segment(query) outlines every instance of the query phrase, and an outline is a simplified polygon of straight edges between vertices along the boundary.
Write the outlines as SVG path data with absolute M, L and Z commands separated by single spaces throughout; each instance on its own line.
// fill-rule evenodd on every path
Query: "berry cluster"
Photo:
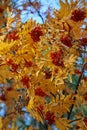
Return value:
M 52 75 L 52 72 L 48 70 L 46 70 L 44 71 L 46 79 L 50 79 Z
M 62 36 L 60 37 L 60 41 L 65 45 L 69 47 L 72 47 L 72 38 L 70 36 L 66 35 L 67 36 Z
M 0 13 L 3 13 L 4 9 L 3 10 L 0 6 Z
M 52 52 L 50 54 L 51 59 L 53 64 L 57 66 L 62 66 L 63 67 L 64 66 L 63 61 L 62 55 L 63 51 L 61 49 L 60 51 Z
M 26 88 L 28 89 L 29 87 L 29 83 L 30 81 L 29 76 L 26 75 L 22 77 L 21 81 Z
M 36 107 L 38 112 L 41 112 L 41 114 L 44 108 L 42 105 L 40 105 Z
M 30 34 L 32 39 L 33 39 L 34 42 L 36 42 L 40 41 L 40 36 L 44 35 L 43 34 L 42 30 L 40 26 L 39 26 L 35 27 L 35 28 L 31 30 Z
M 18 66 L 20 65 L 15 64 L 12 59 L 8 59 L 10 60 L 7 60 L 7 64 L 11 66 L 11 71 L 13 72 L 17 72 Z
M 32 67 L 32 62 L 30 61 L 25 61 L 25 65 L 24 63 L 25 67 L 29 67 L 27 68 Z
M 84 11 L 80 9 L 77 9 L 73 11 L 72 14 L 71 19 L 76 22 L 77 22 L 81 21 L 85 19 L 86 15 L 85 11 Z
M 9 39 L 15 41 L 13 40 L 18 40 L 19 38 L 16 31 L 14 31 L 10 33 L 9 32 L 8 37 Z
M 80 39 L 81 44 L 79 45 L 86 46 L 87 46 L 87 37 L 83 37 L 85 38 Z
M 47 113 L 46 111 L 45 120 L 47 120 L 49 125 L 53 125 L 51 124 L 55 123 L 55 117 L 54 112 L 52 112 L 48 111 Z
M 48 96 L 42 89 L 39 85 L 35 90 L 35 94 L 36 96 L 40 96 L 43 97 Z

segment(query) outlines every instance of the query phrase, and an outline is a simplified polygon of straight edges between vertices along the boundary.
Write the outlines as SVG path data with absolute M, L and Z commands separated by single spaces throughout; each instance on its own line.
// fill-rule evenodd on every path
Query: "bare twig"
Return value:
M 77 118 L 79 119 L 75 119 L 69 122 L 70 123 L 71 123 L 82 120 L 82 118 Z
M 34 8 L 36 11 L 39 17 L 41 18 L 42 22 L 43 24 L 44 22 L 44 20 L 39 10 L 35 8 Z M 34 7 L 31 1 L 32 0 L 29 0 L 30 5 L 33 7 Z
M 6 117 L 17 113 L 14 111 L 9 113 L 8 114 L 7 112 Z M 29 114 L 29 112 L 21 110 L 20 113 L 25 113 Z
M 87 63 L 84 63 L 82 70 L 82 72 L 77 83 L 75 93 L 74 93 L 76 96 L 78 89 L 79 85 L 83 76 L 84 71 L 85 67 L 87 64 Z M 70 110 L 70 112 L 68 114 L 68 118 L 69 120 L 74 106 L 74 104 L 72 104 Z M 74 97 L 74 102 L 76 99 L 76 97 Z

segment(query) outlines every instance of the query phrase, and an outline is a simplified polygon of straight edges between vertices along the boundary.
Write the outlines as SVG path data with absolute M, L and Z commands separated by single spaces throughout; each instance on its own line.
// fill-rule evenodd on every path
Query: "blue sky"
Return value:
M 58 0 L 38 0 L 41 2 L 42 6 L 41 11 L 40 9 L 41 14 L 46 11 L 49 6 L 53 9 L 56 8 L 54 9 L 58 9 L 59 7 L 59 5 Z M 42 23 L 42 21 L 40 17 L 39 17 L 37 13 L 32 14 L 28 13 L 25 11 L 24 11 L 21 16 L 22 20 L 22 22 L 24 22 L 28 20 L 29 18 L 33 18 L 35 20 L 40 23 Z M 21 2 L 22 1 L 24 0 L 17 0 L 19 1 L 13 0 L 14 1 L 15 1 L 18 6 Z M 44 18 L 44 15 L 43 16 Z
M 59 4 L 59 0 L 37 0 L 40 1 L 43 6 L 42 7 L 40 11 L 42 16 L 43 16 L 44 19 L 44 15 L 42 15 L 42 12 L 45 12 L 49 6 L 53 9 L 51 10 L 55 9 L 59 9 L 60 5 Z M 28 12 L 26 14 L 26 10 L 25 12 L 23 12 L 21 16 L 22 22 L 26 22 L 28 19 L 33 18 L 34 21 L 35 19 L 38 23 L 42 23 L 42 21 L 40 17 L 39 17 L 37 13 L 32 14 Z M 15 2 L 20 4 L 21 1 L 23 1 L 23 2 L 28 0 L 14 0 L 12 1 L 16 1 Z M 69 1 L 71 0 L 67 0 Z M 32 1 L 33 0 L 31 0 L 31 1 Z M 65 0 L 63 0 L 63 1 L 64 1 Z M 87 0 L 86 1 L 87 3 Z

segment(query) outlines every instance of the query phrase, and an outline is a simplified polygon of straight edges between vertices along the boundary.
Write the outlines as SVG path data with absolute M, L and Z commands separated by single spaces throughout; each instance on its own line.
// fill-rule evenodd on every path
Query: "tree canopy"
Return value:
M 84 0 L 70 0 L 69 2 L 66 0 L 65 1 L 59 0 L 60 4 L 60 9 L 55 9 L 52 15 L 48 14 L 46 19 L 43 24 L 40 24 L 35 21 L 31 19 L 24 23 L 22 23 L 20 17 L 16 13 L 12 15 L 13 10 L 11 5 L 8 0 L 5 0 L 1 7 L 0 6 L 1 17 L 5 16 L 5 10 L 7 14 L 4 19 L 6 24 L 3 25 L 4 20 L 1 20 L 1 26 L 0 33 L 1 31 L 0 42 L 1 45 L 0 48 L 0 103 L 4 102 L 6 104 L 6 108 L 5 115 L 0 118 L 0 130 L 7 130 L 11 129 L 14 130 L 22 128 L 27 130 L 52 130 L 53 125 L 60 130 L 87 130 L 87 2 Z M 28 126 L 23 124 L 25 123 L 23 119 L 25 113 L 30 114 L 30 116 L 38 122 L 38 126 L 31 124 Z M 20 121 L 22 125 L 20 127 L 16 122 Z M 26 110 L 22 109 L 26 107 Z M 36 8 L 36 4 L 34 7 Z

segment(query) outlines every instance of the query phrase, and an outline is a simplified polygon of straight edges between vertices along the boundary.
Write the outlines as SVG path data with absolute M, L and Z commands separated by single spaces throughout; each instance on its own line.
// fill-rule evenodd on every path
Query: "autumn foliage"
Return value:
M 12 18 L 9 18 L 6 28 L 8 31 L 4 36 L 4 38 L 0 40 L 1 44 L 0 49 L 0 84 L 4 84 L 0 89 L 0 101 L 6 103 L 7 108 L 5 117 L 0 118 L 1 128 L 7 130 L 10 123 L 12 130 L 18 129 L 18 127 L 14 125 L 16 121 L 17 117 L 27 112 L 29 112 L 32 117 L 38 122 L 42 124 L 43 128 L 37 128 L 30 126 L 24 129 L 35 130 L 52 130 L 52 125 L 53 125 L 60 130 L 86 130 L 87 128 L 87 67 L 87 22 L 86 24 L 87 18 L 87 3 L 83 0 L 74 1 L 72 0 L 69 2 L 66 0 L 64 2 L 60 0 L 60 10 L 54 10 L 53 18 L 49 15 L 44 24 L 37 24 L 35 21 L 31 20 L 28 21 L 24 24 L 20 22 L 17 23 L 15 28 L 13 30 L 12 26 Z M 26 111 L 23 111 L 24 106 L 26 109 Z

